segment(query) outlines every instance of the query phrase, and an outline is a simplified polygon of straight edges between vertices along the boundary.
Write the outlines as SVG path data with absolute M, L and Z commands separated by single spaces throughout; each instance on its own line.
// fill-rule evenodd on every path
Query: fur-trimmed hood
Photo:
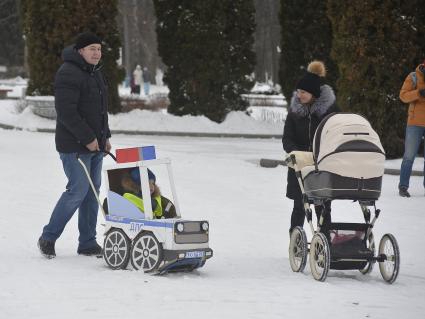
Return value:
M 321 92 L 319 97 L 314 100 L 313 104 L 309 107 L 302 104 L 297 96 L 296 92 L 293 94 L 289 108 L 289 112 L 295 113 L 297 116 L 302 117 L 307 116 L 309 112 L 310 107 L 310 114 L 314 114 L 320 117 L 324 115 L 330 108 L 331 106 L 335 104 L 336 98 L 333 90 L 330 86 L 325 84 L 320 87 Z

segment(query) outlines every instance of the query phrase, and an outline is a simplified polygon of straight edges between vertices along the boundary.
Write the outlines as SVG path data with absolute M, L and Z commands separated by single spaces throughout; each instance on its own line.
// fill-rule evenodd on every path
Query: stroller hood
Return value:
M 365 179 L 379 177 L 384 174 L 385 153 L 380 141 L 378 134 L 374 131 L 370 124 L 363 116 L 352 113 L 332 113 L 323 119 L 316 130 L 313 143 L 313 155 L 316 168 L 320 171 L 327 171 L 342 176 L 354 178 Z

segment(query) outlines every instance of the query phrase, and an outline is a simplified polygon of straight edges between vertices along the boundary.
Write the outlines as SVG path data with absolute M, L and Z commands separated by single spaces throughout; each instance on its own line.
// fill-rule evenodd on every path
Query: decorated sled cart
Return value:
M 103 248 L 103 257 L 108 266 L 113 269 L 126 269 L 130 261 L 133 269 L 162 274 L 168 272 L 183 271 L 190 271 L 202 267 L 208 259 L 212 257 L 213 252 L 209 245 L 209 223 L 205 220 L 186 220 L 181 217 L 178 201 L 175 189 L 170 159 L 157 159 L 154 146 L 140 147 L 116 150 L 116 158 L 111 154 L 117 163 L 103 168 L 103 183 L 106 188 L 107 198 L 101 206 L 105 219 L 105 236 Z M 158 204 L 164 212 L 160 217 L 155 214 L 152 207 L 155 202 L 151 196 L 149 181 L 149 174 L 153 171 L 160 171 L 161 166 L 164 173 L 159 182 L 163 185 L 168 179 L 172 201 L 162 196 Z M 141 190 L 142 208 L 126 198 L 122 185 L 122 177 L 136 172 L 139 177 L 138 182 Z

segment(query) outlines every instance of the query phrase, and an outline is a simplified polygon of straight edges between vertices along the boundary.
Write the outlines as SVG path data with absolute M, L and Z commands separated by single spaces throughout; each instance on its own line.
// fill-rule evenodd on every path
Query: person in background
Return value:
M 147 67 L 144 67 L 143 70 L 143 77 L 144 89 L 144 93 L 147 97 L 148 96 L 150 91 L 151 75 Z
M 134 71 L 133 72 L 133 88 L 132 92 L 136 94 L 140 94 L 141 92 L 141 86 L 143 81 L 142 77 L 142 73 L 143 73 L 140 65 L 137 65 Z
M 335 95 L 333 90 L 329 85 L 321 84 L 326 74 L 326 70 L 324 64 L 319 61 L 313 61 L 308 66 L 307 71 L 297 84 L 296 89 L 290 103 L 287 117 L 285 122 L 283 135 L 282 139 L 283 147 L 286 153 L 294 151 L 312 151 L 312 145 L 314 136 L 316 129 L 323 118 L 329 114 L 338 111 Z M 301 192 L 295 172 L 292 168 L 288 168 L 286 196 L 293 200 L 293 208 L 291 218 L 290 234 L 296 226 L 303 226 L 305 217 Z M 330 210 L 331 204 L 330 201 L 325 204 L 327 212 L 323 226 L 330 223 Z M 315 210 L 318 217 L 322 211 L 323 207 L 316 206 Z
M 425 137 L 425 61 L 417 66 L 414 72 L 410 73 L 406 78 L 401 88 L 399 96 L 402 102 L 409 103 L 405 140 L 405 149 L 400 171 L 400 178 L 398 187 L 400 197 L 410 197 L 408 190 L 413 163 L 418 152 L 421 142 Z M 425 189 L 425 151 L 424 154 L 424 178 L 423 185 Z
M 98 203 L 95 195 L 90 187 L 88 179 L 81 165 L 77 159 L 77 155 L 83 161 L 89 172 L 97 193 L 101 184 L 101 174 L 103 158 L 103 151 L 110 151 L 111 145 L 109 140 L 111 136 L 108 124 L 107 101 L 107 86 L 99 64 L 102 54 L 101 50 L 102 44 L 101 39 L 90 31 L 78 35 L 75 44 L 64 49 L 62 55 L 64 62 L 57 71 L 54 84 L 55 98 L 55 108 L 57 113 L 55 139 L 56 145 L 68 182 L 51 215 L 49 222 L 44 228 L 41 236 L 38 241 L 38 246 L 42 255 L 48 258 L 56 257 L 55 242 L 61 235 L 66 225 L 78 208 L 79 243 L 77 253 L 84 255 L 101 255 L 102 249 L 96 241 L 96 229 L 98 209 Z
M 129 77 L 130 83 L 129 82 L 130 88 L 130 93 L 132 94 L 136 94 L 136 89 L 134 81 L 134 77 L 133 74 Z

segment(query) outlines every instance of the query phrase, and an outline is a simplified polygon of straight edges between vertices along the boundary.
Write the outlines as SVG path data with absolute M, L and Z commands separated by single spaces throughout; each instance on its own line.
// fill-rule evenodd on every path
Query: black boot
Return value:
M 404 186 L 400 186 L 399 189 L 399 195 L 402 197 L 410 197 L 410 195 L 407 189 L 408 188 Z
M 49 259 L 51 259 L 55 257 L 56 256 L 55 251 L 55 242 L 50 241 L 46 240 L 41 237 L 40 237 L 37 244 L 40 251 L 42 255 Z
M 95 246 L 89 248 L 83 249 L 78 248 L 77 253 L 81 255 L 90 256 L 102 256 L 103 250 L 102 252 L 102 247 L 100 246 L 96 243 Z

